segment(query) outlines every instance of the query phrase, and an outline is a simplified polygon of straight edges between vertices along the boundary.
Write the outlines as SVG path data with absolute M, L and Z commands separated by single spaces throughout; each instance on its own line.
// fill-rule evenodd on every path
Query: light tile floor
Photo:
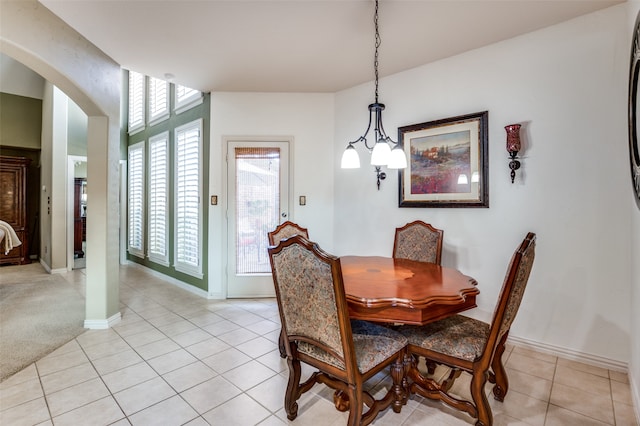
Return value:
M 324 426 L 346 424 L 347 414 L 336 411 L 332 403 L 332 391 L 318 384 L 299 401 L 299 416 L 294 422 L 287 421 L 282 405 L 288 374 L 285 361 L 280 358 L 277 348 L 279 325 L 277 306 L 273 299 L 212 301 L 204 299 L 172 285 L 136 266 L 125 266 L 120 271 L 121 322 L 109 330 L 90 330 L 0 384 L 0 425 L 225 425 L 275 425 Z M 637 425 L 626 374 L 571 361 L 545 354 L 510 346 L 504 356 L 510 382 L 510 390 L 503 404 L 490 398 L 496 425 Z M 474 420 L 441 404 L 413 396 L 399 415 L 388 409 L 374 421 L 374 425 L 473 425 Z M 391 381 L 381 374 L 371 381 L 372 392 L 379 395 Z M 84 270 L 70 272 L 66 278 L 83 292 L 85 274 Z M 467 379 L 463 375 L 454 386 L 463 389 Z

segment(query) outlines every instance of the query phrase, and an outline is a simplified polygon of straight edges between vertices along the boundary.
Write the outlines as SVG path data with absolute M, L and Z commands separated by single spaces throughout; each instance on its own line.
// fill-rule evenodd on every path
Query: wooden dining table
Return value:
M 377 322 L 421 325 L 444 318 L 469 309 L 476 307 L 476 297 L 479 293 L 476 280 L 454 269 L 430 263 L 376 256 L 341 256 L 340 260 L 346 296 L 351 318 Z
M 408 324 L 421 325 L 454 315 L 460 312 L 476 307 L 476 297 L 479 293 L 476 280 L 454 269 L 431 263 L 377 256 L 340 256 L 342 274 L 350 318 L 392 324 Z M 334 394 L 334 404 L 339 411 L 349 410 L 349 401 L 347 395 L 337 390 Z M 406 404 L 408 393 L 402 396 Z M 417 366 L 411 363 L 410 369 Z

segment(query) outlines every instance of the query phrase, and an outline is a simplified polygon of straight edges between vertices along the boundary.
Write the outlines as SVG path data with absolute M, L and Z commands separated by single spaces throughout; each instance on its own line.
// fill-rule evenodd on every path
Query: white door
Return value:
M 268 245 L 267 233 L 289 218 L 289 141 L 227 141 L 227 162 L 228 166 L 227 185 L 227 217 L 228 221 L 227 252 L 228 259 L 227 264 L 227 295 L 231 298 L 254 297 L 275 297 L 275 293 L 267 249 Z

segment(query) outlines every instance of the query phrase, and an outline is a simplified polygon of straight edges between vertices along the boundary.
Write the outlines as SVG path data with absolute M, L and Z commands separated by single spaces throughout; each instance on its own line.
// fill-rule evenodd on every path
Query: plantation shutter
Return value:
M 202 102 L 202 95 L 200 91 L 193 89 L 180 85 L 175 85 L 175 106 L 176 114 L 183 111 Z
M 201 210 L 200 206 L 201 194 L 201 169 L 200 165 L 202 125 L 202 120 L 198 120 L 175 129 L 175 136 L 175 255 L 176 269 L 201 278 Z
M 168 177 L 168 131 L 149 139 L 149 183 L 148 188 L 149 192 L 148 215 L 148 255 L 150 260 L 168 266 L 168 251 L 167 247 L 168 243 Z
M 145 124 L 145 100 L 144 85 L 145 77 L 144 75 L 133 71 L 129 71 L 129 103 L 128 126 L 128 130 L 129 134 L 132 134 L 139 130 L 143 129 Z
M 128 231 L 128 247 L 129 253 L 140 257 L 144 257 L 144 249 L 143 247 L 144 233 L 144 141 L 128 147 L 128 219 L 129 224 Z
M 151 77 L 149 79 L 149 119 L 150 123 L 156 123 L 169 116 L 169 99 L 168 92 L 169 84 L 167 81 Z

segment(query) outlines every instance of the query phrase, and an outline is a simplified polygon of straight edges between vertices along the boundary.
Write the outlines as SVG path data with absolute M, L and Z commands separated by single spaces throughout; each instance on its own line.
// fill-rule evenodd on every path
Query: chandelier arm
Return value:
M 382 137 L 382 139 L 393 144 L 394 145 L 398 145 L 398 142 L 397 142 L 387 135 L 385 130 L 384 129 L 383 124 L 381 118 L 379 121 L 379 131 Z
M 386 152 L 390 144 L 396 149 L 400 144 L 387 135 L 382 122 L 382 112 L 385 108 L 384 104 L 378 102 L 379 98 L 379 78 L 378 63 L 379 55 L 378 51 L 381 44 L 378 22 L 379 0 L 375 0 L 375 11 L 374 15 L 375 37 L 374 72 L 375 92 L 375 102 L 369 105 L 369 121 L 366 129 L 363 135 L 348 144 L 345 154 L 359 142 L 363 142 L 366 148 L 372 154 L 372 162 L 375 153 L 375 168 L 377 188 L 380 190 L 380 182 L 386 178 L 386 173 L 382 172 L 381 165 L 389 166 Z M 393 168 L 406 168 L 406 156 L 403 151 L 400 153 L 404 155 L 404 161 L 399 161 L 397 158 L 393 160 Z M 370 146 L 366 137 L 373 126 L 373 142 Z M 398 157 L 398 156 L 391 152 L 391 157 Z M 357 155 L 356 151 L 351 151 L 350 156 L 355 153 Z M 343 168 L 354 168 L 351 166 L 343 166 Z M 378 145 L 379 141 L 383 143 Z
M 349 146 L 360 142 L 363 142 L 365 147 L 370 151 L 373 149 L 373 146 L 369 146 L 368 142 L 366 138 L 371 128 L 372 121 L 371 108 L 370 110 L 369 121 L 366 129 L 363 135 L 361 136 L 357 139 L 351 142 L 349 142 Z

